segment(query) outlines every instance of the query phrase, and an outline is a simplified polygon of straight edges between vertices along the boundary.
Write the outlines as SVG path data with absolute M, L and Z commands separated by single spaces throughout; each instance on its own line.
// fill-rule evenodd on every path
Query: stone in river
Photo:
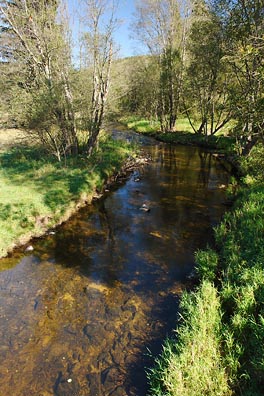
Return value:
M 25 252 L 29 252 L 34 251 L 34 247 L 31 245 L 27 246 L 27 248 L 25 250 Z

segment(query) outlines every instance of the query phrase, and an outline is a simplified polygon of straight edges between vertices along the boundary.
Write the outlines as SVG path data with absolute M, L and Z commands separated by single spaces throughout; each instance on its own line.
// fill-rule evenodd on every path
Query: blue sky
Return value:
M 134 0 L 120 0 L 120 4 L 118 14 L 118 16 L 122 21 L 121 25 L 115 34 L 115 40 L 121 46 L 120 55 L 121 57 L 132 56 L 135 52 L 135 47 L 136 43 L 130 39 L 130 25 L 132 21 L 133 17 L 133 12 L 135 11 L 134 4 Z
M 135 55 L 137 52 L 137 43 L 130 38 L 130 26 L 133 19 L 133 14 L 135 10 L 134 5 L 134 0 L 119 0 L 119 6 L 117 16 L 117 18 L 121 20 L 121 24 L 117 29 L 114 35 L 115 40 L 120 49 L 119 57 L 126 57 Z M 73 35 L 75 41 L 79 40 L 78 39 L 78 20 L 76 10 L 78 7 L 78 0 L 68 0 L 69 13 L 71 18 L 72 23 Z

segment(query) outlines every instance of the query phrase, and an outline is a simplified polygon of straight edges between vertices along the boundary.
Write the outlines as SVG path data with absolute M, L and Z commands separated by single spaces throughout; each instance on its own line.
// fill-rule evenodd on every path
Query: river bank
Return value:
M 264 226 L 264 186 L 263 182 L 264 164 L 263 160 L 264 147 L 260 142 L 251 152 L 247 158 L 241 159 L 240 164 L 244 174 L 235 198 L 235 203 L 231 211 L 226 214 L 222 222 L 215 230 L 216 250 L 209 249 L 196 252 L 196 269 L 201 282 L 196 290 L 183 296 L 180 306 L 181 317 L 174 337 L 165 342 L 162 355 L 156 360 L 156 366 L 149 372 L 151 396 L 158 396 L 165 394 L 171 396 L 182 395 L 191 396 L 212 395 L 210 396 L 245 395 L 262 396 L 263 390 L 264 369 L 263 371 L 264 341 L 263 321 L 264 313 L 263 303 L 264 293 L 264 248 L 263 244 Z
M 139 118 L 131 116 L 133 117 L 124 117 L 120 118 L 119 122 L 127 127 L 125 128 L 131 129 L 141 134 L 152 137 L 160 141 L 171 144 L 178 144 L 183 145 L 198 146 L 204 148 L 213 150 L 216 152 L 224 154 L 229 154 L 233 153 L 233 147 L 235 144 L 235 139 L 223 133 L 222 134 L 210 135 L 206 136 L 202 134 L 197 134 L 192 131 L 191 128 L 186 126 L 186 120 L 182 120 L 182 125 L 180 121 L 177 131 L 173 132 L 160 132 L 158 122 L 153 122 L 146 120 L 142 120 Z
M 218 153 L 217 156 L 229 162 L 241 180 L 228 189 L 234 203 L 231 211 L 227 212 L 222 222 L 215 230 L 216 250 L 209 249 L 196 252 L 196 272 L 201 284 L 193 292 L 183 294 L 180 305 L 180 319 L 174 338 L 165 341 L 162 354 L 156 361 L 154 368 L 148 371 L 152 396 L 169 395 L 199 396 L 205 394 L 213 396 L 246 395 L 262 396 L 264 372 L 263 367 L 264 345 L 263 316 L 264 250 L 263 246 L 264 224 L 263 214 L 264 210 L 264 186 L 263 182 L 264 168 L 264 146 L 260 141 L 247 156 L 241 157 L 234 155 L 234 139 L 224 136 L 211 136 L 207 137 L 186 132 L 170 133 L 158 133 L 155 126 L 145 125 L 131 123 L 130 127 L 141 133 L 150 135 L 161 141 L 173 144 L 195 145 L 205 147 Z
M 194 251 L 204 248 L 212 236 L 212 229 L 220 220 L 226 209 L 225 188 L 230 176 L 212 154 L 199 148 L 167 145 L 131 132 L 113 131 L 113 136 L 138 143 L 144 150 L 146 158 L 152 158 L 148 165 L 134 171 L 125 183 L 121 183 L 106 193 L 104 197 L 81 209 L 66 222 L 49 234 L 32 242 L 35 250 L 27 253 L 19 249 L 8 258 L 1 260 L 0 285 L 0 334 L 2 341 L 0 348 L 0 385 L 3 393 L 24 396 L 29 394 L 62 395 L 80 395 L 95 394 L 107 396 L 117 395 L 144 396 L 148 393 L 145 371 L 153 362 L 148 350 L 157 356 L 166 335 L 172 334 L 176 321 L 180 297 L 191 281 L 189 277 L 194 267 Z
M 0 258 L 5 256 L 19 246 L 25 245 L 34 237 L 40 237 L 51 229 L 66 221 L 78 210 L 85 205 L 91 203 L 93 199 L 97 198 L 114 183 L 119 177 L 123 177 L 136 166 L 140 166 L 142 160 L 136 157 L 136 150 L 134 146 L 121 141 L 114 141 L 105 134 L 101 138 L 99 148 L 94 156 L 88 160 L 80 156 L 77 160 L 69 159 L 65 167 L 52 158 L 47 156 L 41 147 L 36 146 L 25 140 L 25 136 L 22 131 L 8 130 L 5 135 L 1 149 L 0 158 L 1 167 L 0 174 L 1 189 L 0 214 Z

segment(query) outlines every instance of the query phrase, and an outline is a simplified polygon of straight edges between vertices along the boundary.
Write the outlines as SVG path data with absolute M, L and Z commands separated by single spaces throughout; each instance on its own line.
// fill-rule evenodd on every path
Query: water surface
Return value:
M 17 252 L 10 258 L 1 260 L 0 287 L 0 382 L 1 396 L 145 396 L 147 391 L 145 368 L 153 363 L 147 352 L 158 353 L 163 339 L 175 327 L 179 297 L 186 286 L 194 265 L 194 252 L 212 241 L 212 227 L 218 223 L 225 210 L 225 187 L 229 176 L 212 155 L 197 148 L 165 145 L 151 140 L 144 143 L 146 154 L 153 159 L 150 163 L 132 174 L 127 182 L 107 193 L 105 198 L 83 209 L 65 224 L 46 237 L 34 242 L 34 252 L 25 254 Z M 142 210 L 144 205 L 149 211 Z

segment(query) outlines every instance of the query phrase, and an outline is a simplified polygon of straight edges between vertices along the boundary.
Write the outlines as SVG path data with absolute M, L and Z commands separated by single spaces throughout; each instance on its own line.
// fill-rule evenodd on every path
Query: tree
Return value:
M 143 3 L 138 1 L 136 4 L 136 20 L 135 31 L 137 36 L 142 41 L 158 64 L 159 68 L 159 89 L 158 100 L 159 104 L 158 113 L 162 131 L 173 130 L 179 113 L 182 93 L 184 70 L 186 58 L 186 40 L 188 32 L 189 6 L 188 2 L 180 2 L 169 0 L 148 0 Z
M 214 134 L 222 128 L 231 118 L 231 112 L 228 108 L 228 68 L 224 59 L 223 28 L 218 18 L 209 8 L 204 0 L 196 2 L 193 9 L 191 30 L 188 45 L 189 62 L 185 84 L 185 95 L 184 99 L 185 105 L 185 111 L 193 128 L 196 133 L 210 134 Z M 197 129 L 191 119 L 196 119 L 200 121 L 200 125 Z
M 9 62 L 20 62 L 26 70 L 25 79 L 19 83 L 26 102 L 28 127 L 35 130 L 44 146 L 61 160 L 62 156 L 66 157 L 68 153 L 74 154 L 78 153 L 78 145 L 72 96 L 69 78 L 70 58 L 70 51 L 65 41 L 63 27 L 56 22 L 59 4 L 57 0 L 18 0 L 10 1 L 6 0 L 0 2 L 1 22 L 1 28 L 5 35 L 7 44 L 2 46 L 2 56 Z
M 84 47 L 86 51 L 86 59 L 88 59 L 87 70 L 92 80 L 89 102 L 89 108 L 85 110 L 88 112 L 89 116 L 87 120 L 88 137 L 87 146 L 87 152 L 90 156 L 97 144 L 98 137 L 102 124 L 105 113 L 106 101 L 108 96 L 110 83 L 110 75 L 113 57 L 113 33 L 118 22 L 115 17 L 115 14 L 118 3 L 116 0 L 112 0 L 111 4 L 105 0 L 82 0 L 86 7 L 86 17 L 84 18 L 86 27 L 86 31 L 83 36 Z
M 264 105 L 263 94 L 264 96 L 264 74 L 263 70 L 264 48 L 264 44 L 263 40 L 264 34 L 264 5 L 262 0 L 237 0 L 230 2 L 223 0 L 219 3 L 213 3 L 215 11 L 221 20 L 225 30 L 225 58 L 230 66 L 230 81 L 234 81 L 230 86 L 230 103 L 233 117 L 237 120 L 237 136 L 242 148 L 246 152 L 259 137 L 263 136 L 264 123 L 263 119 Z
M 129 70 L 129 74 L 126 75 L 126 88 L 125 86 L 119 100 L 119 104 L 121 111 L 129 114 L 133 114 L 150 119 L 158 119 L 158 113 L 159 105 L 158 101 L 159 87 L 159 77 L 160 73 L 158 65 L 155 58 L 151 56 L 141 56 L 132 58 L 125 64 L 126 70 Z

